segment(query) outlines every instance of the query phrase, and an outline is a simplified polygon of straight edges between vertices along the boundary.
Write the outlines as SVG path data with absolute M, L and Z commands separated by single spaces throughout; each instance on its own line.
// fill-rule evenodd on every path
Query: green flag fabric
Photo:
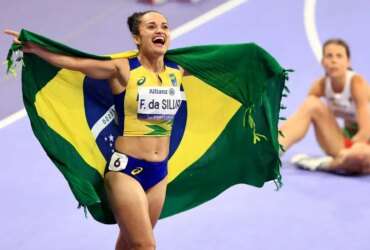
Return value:
M 235 44 L 233 45 L 212 45 L 181 48 L 168 51 L 166 58 L 180 65 L 192 75 L 184 77 L 182 82 L 186 97 L 176 115 L 171 136 L 168 181 L 169 181 L 162 218 L 190 209 L 211 199 L 233 185 L 243 183 L 260 187 L 267 181 L 274 180 L 278 186 L 281 184 L 278 136 L 278 124 L 281 99 L 288 73 L 266 51 L 254 44 Z M 115 113 L 112 96 L 107 81 L 92 79 L 79 72 L 58 68 L 48 63 L 35 55 L 25 53 L 23 57 L 22 78 L 22 87 L 24 103 L 35 135 L 50 158 L 64 176 L 70 188 L 80 205 L 86 207 L 96 220 L 103 223 L 116 223 L 110 210 L 103 184 L 104 170 L 113 150 L 114 140 L 120 134 L 115 121 Z M 79 57 L 101 60 L 135 56 L 137 52 L 131 51 L 108 56 L 96 56 L 79 51 L 29 31 L 22 30 L 19 39 L 24 42 L 32 42 L 54 52 Z M 14 62 L 22 59 L 13 57 L 22 46 L 13 44 L 8 55 L 8 70 L 14 72 Z

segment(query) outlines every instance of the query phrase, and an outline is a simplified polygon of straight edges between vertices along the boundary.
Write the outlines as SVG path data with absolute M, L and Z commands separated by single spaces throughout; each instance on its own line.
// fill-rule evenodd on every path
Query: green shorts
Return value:
M 348 138 L 352 138 L 358 131 L 358 127 L 357 123 L 354 123 L 349 126 L 345 126 L 342 130 L 344 135 Z
M 344 140 L 344 147 L 346 148 L 350 148 L 353 144 L 352 140 L 351 139 L 357 132 L 358 131 L 358 127 L 357 123 L 354 123 L 349 126 L 345 126 L 342 130 L 345 137 Z

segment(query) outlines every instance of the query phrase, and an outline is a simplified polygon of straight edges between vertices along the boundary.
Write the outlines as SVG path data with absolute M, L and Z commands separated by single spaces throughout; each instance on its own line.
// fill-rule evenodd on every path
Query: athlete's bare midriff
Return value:
M 159 162 L 164 160 L 168 157 L 169 149 L 170 136 L 162 136 L 158 137 L 150 136 L 119 136 L 116 140 L 115 145 L 115 149 L 119 152 L 126 154 L 135 158 L 144 160 L 152 162 Z

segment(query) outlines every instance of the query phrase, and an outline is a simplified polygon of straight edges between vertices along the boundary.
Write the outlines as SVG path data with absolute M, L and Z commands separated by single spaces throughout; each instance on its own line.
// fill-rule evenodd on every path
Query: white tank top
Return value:
M 354 71 L 347 71 L 346 75 L 345 84 L 342 92 L 340 93 L 333 92 L 331 79 L 328 77 L 325 78 L 325 95 L 328 107 L 332 110 L 335 116 L 343 118 L 347 121 L 356 122 L 356 108 L 351 96 L 351 84 L 353 76 L 356 74 Z

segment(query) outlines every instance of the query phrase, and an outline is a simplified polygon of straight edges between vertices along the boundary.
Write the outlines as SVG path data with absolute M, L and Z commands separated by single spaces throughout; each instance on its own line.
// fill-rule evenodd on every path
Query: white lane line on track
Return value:
M 25 117 L 26 116 L 26 112 L 24 108 L 16 112 L 11 115 L 0 121 L 0 129 L 5 127 Z
M 230 0 L 220 5 L 200 16 L 184 24 L 173 30 L 171 35 L 173 40 L 195 29 L 200 26 L 233 9 L 248 1 L 249 0 Z M 27 115 L 24 108 L 16 112 L 0 121 L 0 129 L 6 127 L 23 118 Z
M 248 1 L 249 0 L 230 0 L 220 5 L 200 16 L 182 25 L 174 30 L 171 35 L 173 39 L 175 39 L 195 29 L 200 26 L 229 11 L 235 8 Z
M 322 47 L 317 30 L 315 14 L 316 4 L 316 0 L 305 0 L 304 5 L 304 23 L 306 35 L 311 48 L 314 54 L 316 59 L 320 62 L 322 57 L 322 52 L 321 47 Z

